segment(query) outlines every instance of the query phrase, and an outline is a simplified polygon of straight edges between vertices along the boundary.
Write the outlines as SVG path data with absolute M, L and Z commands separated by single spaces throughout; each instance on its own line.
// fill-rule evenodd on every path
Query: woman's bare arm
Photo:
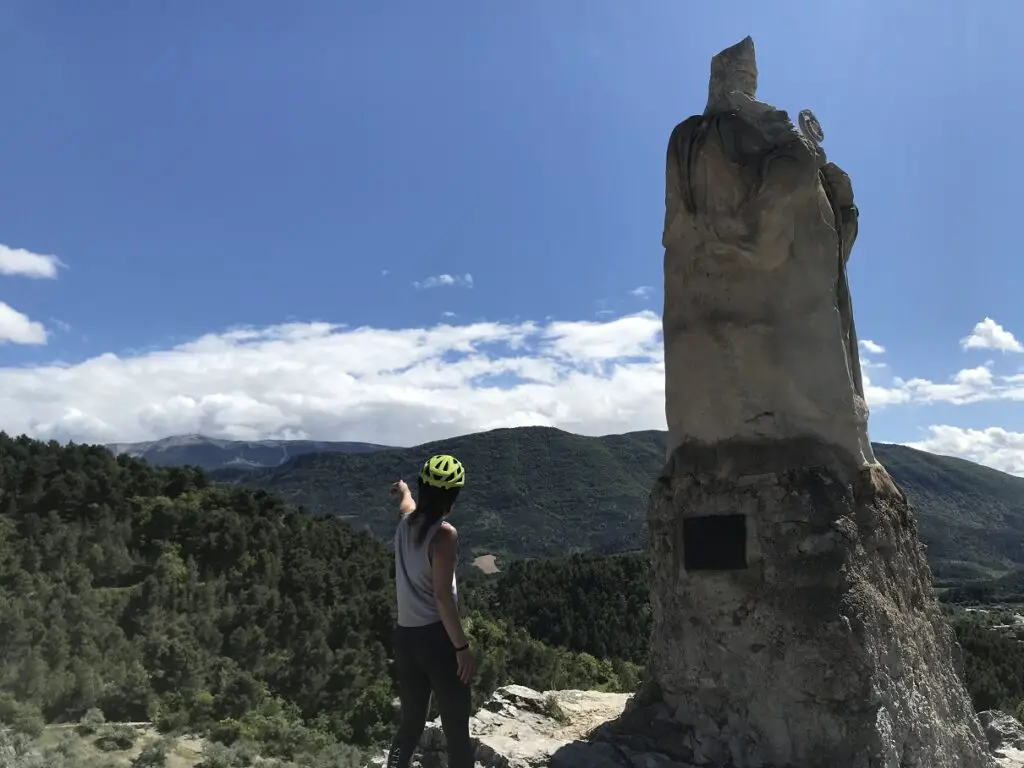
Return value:
M 452 584 L 458 549 L 458 538 L 456 530 L 449 523 L 443 523 L 430 543 L 431 549 L 432 579 L 436 607 L 454 648 L 461 648 L 468 644 L 456 603 L 452 593 Z

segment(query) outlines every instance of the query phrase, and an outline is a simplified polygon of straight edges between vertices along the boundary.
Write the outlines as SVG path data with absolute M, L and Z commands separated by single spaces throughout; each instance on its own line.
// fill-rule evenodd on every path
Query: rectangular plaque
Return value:
M 689 571 L 726 570 L 740 570 L 748 568 L 746 545 L 746 516 L 741 514 L 684 518 L 683 523 L 684 551 L 684 568 Z

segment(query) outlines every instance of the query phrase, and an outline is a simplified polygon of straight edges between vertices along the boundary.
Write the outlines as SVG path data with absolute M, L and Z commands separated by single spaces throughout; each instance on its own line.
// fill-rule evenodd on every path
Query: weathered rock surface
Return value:
M 954 662 L 954 636 L 941 616 L 913 516 L 905 497 L 872 455 L 846 270 L 859 222 L 850 179 L 817 145 L 823 137 L 812 114 L 801 113 L 808 135 L 803 137 L 784 112 L 755 100 L 757 72 L 750 38 L 714 57 L 707 109 L 677 126 L 668 143 L 666 178 L 664 343 L 666 367 L 666 411 L 671 435 L 669 459 L 651 495 L 649 515 L 654 623 L 646 684 L 616 728 L 620 743 L 669 755 L 680 762 L 736 768 L 953 768 L 991 766 L 984 736 Z
M 693 764 L 680 763 L 664 755 L 609 740 L 606 724 L 621 714 L 629 698 L 624 694 L 613 694 L 590 691 L 555 691 L 542 693 L 520 686 L 512 685 L 498 690 L 471 721 L 471 732 L 478 743 L 477 768 L 694 768 Z M 992 710 L 981 715 L 1000 768 L 1023 768 L 1024 752 L 1012 745 L 1024 746 L 1024 729 L 1014 718 Z M 446 768 L 443 733 L 439 721 L 428 724 L 421 743 L 422 755 L 412 764 L 417 768 Z M 382 756 L 370 763 L 370 768 L 383 768 L 386 757 Z
M 703 448 L 680 446 L 652 495 L 649 523 L 652 540 L 652 597 L 655 617 L 647 681 L 636 712 L 622 721 L 624 730 L 655 737 L 654 746 L 683 760 L 748 768 L 791 765 L 845 768 L 893 765 L 987 766 L 980 727 L 953 661 L 954 638 L 933 597 L 931 578 L 906 499 L 879 465 L 849 475 L 832 468 L 840 463 L 829 446 L 810 441 L 777 441 L 759 444 L 736 442 Z M 687 548 L 702 534 L 687 521 L 724 514 L 743 515 L 746 568 L 686 571 Z M 736 471 L 722 477 L 722 463 Z

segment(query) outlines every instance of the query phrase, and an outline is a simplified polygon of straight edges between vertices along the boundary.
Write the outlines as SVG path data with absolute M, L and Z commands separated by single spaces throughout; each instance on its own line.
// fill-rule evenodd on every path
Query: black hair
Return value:
M 445 489 L 426 484 L 418 477 L 416 508 L 410 516 L 410 523 L 418 526 L 416 542 L 419 547 L 423 544 L 431 527 L 446 516 L 450 511 L 459 494 L 460 487 Z

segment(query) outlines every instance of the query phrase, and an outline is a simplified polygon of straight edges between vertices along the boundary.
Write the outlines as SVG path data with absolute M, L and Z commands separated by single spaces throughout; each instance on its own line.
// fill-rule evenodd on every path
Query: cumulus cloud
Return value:
M 928 427 L 928 437 L 920 441 L 905 443 L 909 446 L 934 453 L 954 456 L 981 463 L 1009 473 L 1024 476 L 1024 433 L 1009 431 L 999 427 L 991 427 L 984 429 L 966 429 L 945 425 Z
M 396 445 L 410 445 L 463 433 L 510 426 L 545 425 L 591 435 L 665 428 L 661 316 L 648 311 L 596 321 L 481 322 L 454 324 L 446 320 L 431 328 L 384 329 L 316 323 L 290 323 L 262 328 L 238 328 L 206 335 L 179 346 L 136 354 L 106 354 L 77 363 L 0 369 L 0 424 L 8 431 L 47 439 L 112 442 L 154 439 L 172 434 L 197 433 L 239 439 L 286 437 L 363 440 Z M 989 365 L 959 371 L 943 381 L 883 376 L 887 372 L 873 367 L 865 381 L 868 402 L 876 412 L 903 403 L 970 403 L 988 400 L 1024 401 L 1024 375 L 999 376 Z M 990 463 L 1006 460 L 996 453 Z
M 62 265 L 59 259 L 55 256 L 34 253 L 25 249 L 15 248 L 0 244 L 0 275 L 29 277 L 30 278 L 56 278 L 58 267 Z
M 865 393 L 870 406 L 874 408 L 903 403 L 935 404 L 940 403 L 963 405 L 995 400 L 1024 401 L 1024 377 L 1017 375 L 998 375 L 993 373 L 991 364 L 960 370 L 943 383 L 921 378 L 904 379 L 896 376 L 889 385 L 879 385 L 872 381 L 868 374 L 864 374 Z
M 463 275 L 458 275 L 442 274 L 428 277 L 423 280 L 414 282 L 413 285 L 418 290 L 447 286 L 461 286 L 469 288 L 473 287 L 474 282 L 471 274 L 467 273 Z
M 961 340 L 961 346 L 965 349 L 991 349 L 1006 352 L 1014 352 L 1019 353 L 1024 352 L 1024 345 L 1012 334 L 991 318 L 987 317 L 976 325 L 970 335 Z
M 871 354 L 883 354 L 885 351 L 885 347 L 869 339 L 859 340 L 859 345 L 862 351 Z
M 4 302 L 0 302 L 0 344 L 11 343 L 29 345 L 41 345 L 47 342 L 47 331 L 41 323 L 30 320 L 26 315 L 16 310 Z
M 479 323 L 399 330 L 342 327 L 323 323 L 288 324 L 263 328 L 243 328 L 204 336 L 174 348 L 134 355 L 105 354 L 77 364 L 0 369 L 0 421 L 6 430 L 46 438 L 103 441 L 142 440 L 190 431 L 246 440 L 284 434 L 408 444 L 476 430 L 529 424 L 552 425 L 591 435 L 664 424 L 660 318 L 649 312 L 602 322 Z
M 631 295 L 641 298 L 646 298 L 650 296 L 654 289 L 650 286 L 642 285 L 644 286 L 639 286 L 630 291 Z

